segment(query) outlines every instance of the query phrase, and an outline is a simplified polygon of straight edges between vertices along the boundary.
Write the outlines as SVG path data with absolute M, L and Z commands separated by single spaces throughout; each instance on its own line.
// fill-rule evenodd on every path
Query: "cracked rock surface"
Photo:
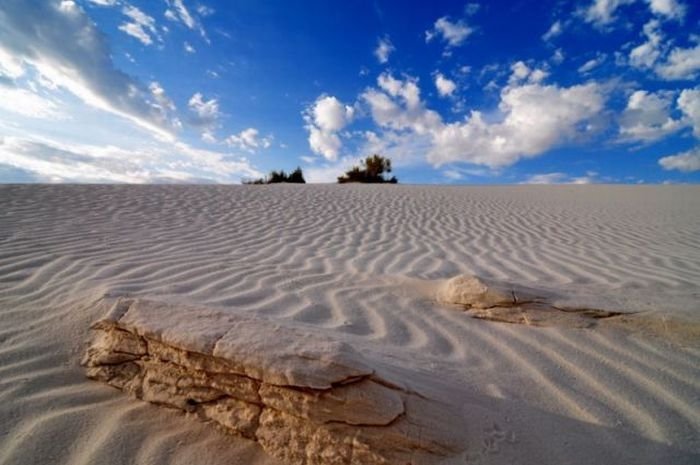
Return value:
M 105 317 L 92 326 L 95 334 L 82 362 L 90 378 L 105 382 L 145 401 L 180 409 L 217 424 L 229 432 L 257 441 L 269 454 L 290 464 L 432 464 L 459 453 L 466 443 L 460 419 L 446 406 L 403 388 L 376 371 L 365 358 L 350 346 L 312 328 L 245 316 L 208 308 L 188 307 L 147 300 L 120 298 L 112 305 Z

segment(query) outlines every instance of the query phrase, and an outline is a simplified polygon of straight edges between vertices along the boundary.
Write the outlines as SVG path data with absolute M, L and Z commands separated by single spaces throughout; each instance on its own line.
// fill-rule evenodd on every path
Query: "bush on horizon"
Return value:
M 382 174 L 392 172 L 391 160 L 382 156 L 377 154 L 373 154 L 362 161 L 360 167 L 356 166 L 349 170 L 343 175 L 337 178 L 338 183 L 389 183 L 394 184 L 398 183 L 397 177 L 393 176 L 386 180 Z
M 297 167 L 295 170 L 288 174 L 284 170 L 276 171 L 272 170 L 266 178 L 262 178 L 251 180 L 244 180 L 242 184 L 251 185 L 258 185 L 280 183 L 295 183 L 304 184 L 306 183 L 301 168 Z

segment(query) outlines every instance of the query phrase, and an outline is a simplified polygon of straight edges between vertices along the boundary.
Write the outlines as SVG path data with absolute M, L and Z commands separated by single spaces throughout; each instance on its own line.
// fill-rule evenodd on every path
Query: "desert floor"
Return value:
M 695 186 L 550 186 L 462 187 L 330 185 L 214 186 L 114 186 L 0 185 L 0 464 L 276 464 L 253 442 L 229 436 L 181 413 L 128 398 L 117 390 L 86 379 L 79 363 L 93 322 L 102 316 L 96 304 L 102 297 L 127 295 L 221 308 L 309 325 L 347 342 L 378 363 L 416 373 L 415 389 L 440 393 L 468 422 L 470 439 L 466 453 L 450 463 L 513 464 L 700 464 L 700 188 Z M 588 328 L 555 317 L 539 326 L 475 319 L 458 306 L 437 303 L 434 291 L 441 281 L 463 273 L 525 287 L 562 305 L 624 312 L 632 315 L 598 320 Z

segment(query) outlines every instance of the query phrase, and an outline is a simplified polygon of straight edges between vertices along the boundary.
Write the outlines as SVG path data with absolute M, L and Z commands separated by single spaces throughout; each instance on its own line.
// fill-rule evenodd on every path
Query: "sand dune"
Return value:
M 470 420 L 469 449 L 456 463 L 697 463 L 700 459 L 700 342 L 692 336 L 700 321 L 700 188 L 688 186 L 629 187 L 621 186 L 527 186 L 486 188 L 385 186 L 0 186 L 0 463 L 128 464 L 137 463 L 276 464 L 252 442 L 227 436 L 185 415 L 132 400 L 111 388 L 86 380 L 79 363 L 91 323 L 102 316 L 96 303 L 104 296 L 134 296 L 214 307 L 306 324 L 346 341 L 386 367 L 409 367 L 416 377 L 406 382 L 423 391 L 439 392 Z M 536 289 L 567 305 L 637 313 L 631 322 L 605 322 L 588 329 L 554 325 L 544 328 L 473 319 L 456 306 L 436 303 L 435 285 L 462 272 Z

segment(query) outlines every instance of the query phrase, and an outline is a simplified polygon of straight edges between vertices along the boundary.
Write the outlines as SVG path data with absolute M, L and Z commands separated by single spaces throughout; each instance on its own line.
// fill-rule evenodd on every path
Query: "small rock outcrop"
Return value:
M 508 290 L 502 287 L 491 286 L 474 276 L 468 275 L 459 275 L 444 282 L 439 288 L 437 292 L 437 300 L 443 303 L 464 305 L 470 308 L 479 309 L 483 309 L 502 306 L 513 306 L 516 302 L 515 294 Z
M 147 300 L 117 299 L 104 318 L 93 325 L 95 336 L 82 361 L 90 378 L 105 382 L 145 401 L 177 408 L 217 424 L 228 432 L 257 441 L 269 454 L 290 464 L 316 465 L 337 464 L 430 464 L 458 454 L 466 445 L 460 418 L 445 405 L 425 398 L 384 377 L 361 355 L 350 346 L 309 327 L 297 326 L 210 309 L 180 306 Z
M 561 326 L 581 328 L 589 328 L 597 326 L 600 321 L 611 319 L 622 316 L 631 316 L 635 312 L 623 312 L 564 305 L 557 306 L 551 303 L 551 298 L 543 297 L 547 293 L 518 286 L 517 292 L 515 286 L 504 283 L 486 282 L 474 276 L 468 275 L 459 275 L 443 282 L 438 286 L 435 297 L 439 303 L 461 305 L 466 313 L 473 318 L 497 322 L 521 324 L 531 326 Z

